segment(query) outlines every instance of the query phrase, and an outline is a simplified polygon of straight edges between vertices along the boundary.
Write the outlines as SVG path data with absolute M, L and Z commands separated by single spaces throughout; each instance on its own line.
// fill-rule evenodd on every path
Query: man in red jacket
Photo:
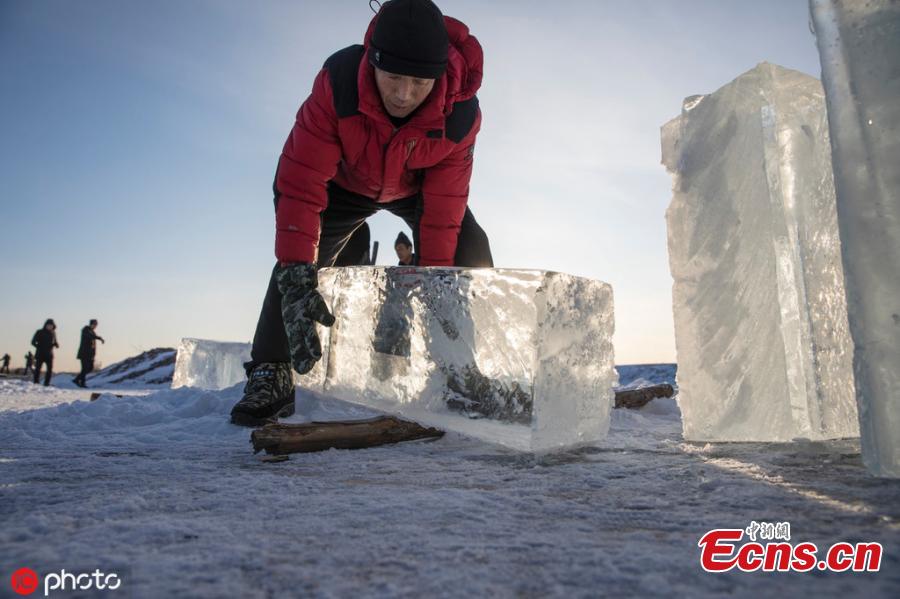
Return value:
M 334 321 L 317 289 L 316 267 L 331 266 L 356 229 L 381 208 L 403 218 L 412 229 L 419 266 L 493 266 L 488 240 L 467 206 L 475 140 L 482 119 L 476 95 L 482 79 L 482 49 L 463 23 L 443 15 L 430 0 L 392 0 L 386 1 L 369 26 L 363 45 L 348 46 L 328 58 L 315 80 L 310 97 L 302 104 L 279 161 L 274 188 L 276 212 L 276 264 L 268 287 L 254 338 L 244 397 L 232 410 L 232 422 L 255 427 L 270 418 L 291 415 L 295 409 L 291 366 L 302 374 L 309 371 L 322 354 L 314 323 L 330 326 Z

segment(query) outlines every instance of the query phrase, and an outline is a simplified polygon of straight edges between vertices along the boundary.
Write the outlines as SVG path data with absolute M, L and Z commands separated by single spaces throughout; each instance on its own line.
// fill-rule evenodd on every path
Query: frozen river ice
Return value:
M 365 450 L 296 455 L 286 462 L 268 465 L 250 452 L 249 430 L 229 425 L 227 415 L 241 388 L 212 391 L 165 389 L 87 402 L 88 391 L 34 387 L 19 381 L 0 380 L 0 556 L 4 577 L 23 565 L 42 573 L 61 570 L 118 572 L 133 597 L 186 596 L 444 596 L 755 595 L 799 591 L 825 596 L 852 595 L 895 596 L 900 589 L 900 482 L 869 477 L 862 465 L 857 441 L 787 444 L 691 444 L 682 442 L 680 416 L 674 400 L 656 400 L 640 411 L 613 410 L 610 437 L 603 443 L 539 459 L 452 433 L 435 442 L 416 442 Z M 842 541 L 881 541 L 886 552 L 880 574 L 707 574 L 700 568 L 697 540 L 712 528 L 742 528 L 752 521 L 791 522 L 792 539 L 827 545 Z M 304 392 L 293 421 L 364 417 L 366 409 Z

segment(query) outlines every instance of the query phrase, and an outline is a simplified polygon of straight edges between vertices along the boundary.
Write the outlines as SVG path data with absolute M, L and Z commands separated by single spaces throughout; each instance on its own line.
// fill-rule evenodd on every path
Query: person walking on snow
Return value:
M 4 354 L 2 358 L 2 366 L 0 366 L 0 373 L 4 373 L 9 374 L 9 365 L 11 358 L 8 354 Z
M 101 343 L 105 343 L 104 339 L 95 333 L 98 323 L 97 319 L 91 319 L 88 325 L 84 327 L 81 332 L 81 339 L 78 351 L 77 356 L 81 363 L 81 371 L 72 381 L 80 387 L 86 388 L 86 376 L 93 371 L 94 364 L 94 360 L 96 353 L 96 342 L 98 339 Z
M 26 376 L 32 372 L 34 363 L 34 356 L 30 350 L 25 356 L 25 371 L 24 373 Z
M 418 266 L 493 267 L 488 238 L 467 206 L 475 142 L 482 120 L 476 93 L 481 85 L 483 57 L 480 44 L 461 21 L 444 16 L 431 0 L 390 0 L 384 3 L 369 25 L 363 44 L 346 47 L 327 59 L 314 81 L 312 92 L 299 111 L 280 158 L 275 179 L 276 259 L 253 340 L 251 360 L 245 364 L 248 378 L 242 399 L 232 408 L 231 419 L 235 424 L 256 426 L 274 417 L 291 415 L 295 409 L 292 368 L 303 375 L 321 358 L 321 347 L 315 328 L 317 322 L 330 327 L 334 321 L 317 289 L 317 268 L 331 266 L 353 232 L 377 211 L 384 209 L 402 218 L 413 231 Z
M 59 348 L 56 336 L 56 326 L 53 319 L 47 319 L 43 327 L 34 334 L 31 344 L 35 347 L 36 361 L 34 372 L 33 383 L 38 383 L 42 366 L 46 364 L 46 372 L 43 384 L 45 386 L 49 386 L 52 376 L 53 354 L 53 348 Z

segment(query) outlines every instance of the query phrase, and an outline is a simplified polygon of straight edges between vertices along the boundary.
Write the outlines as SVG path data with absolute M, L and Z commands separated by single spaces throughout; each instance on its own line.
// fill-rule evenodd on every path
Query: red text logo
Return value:
M 705 534 L 699 541 L 701 566 L 708 572 L 715 573 L 727 572 L 735 568 L 743 572 L 753 572 L 761 570 L 765 572 L 808 572 L 814 569 L 838 572 L 879 572 L 884 547 L 879 543 L 873 542 L 852 544 L 845 542 L 834 543 L 819 560 L 817 544 L 807 542 L 794 544 L 783 540 L 763 543 L 756 541 L 755 535 L 748 533 L 752 541 L 740 544 L 746 531 L 741 529 L 714 529 Z

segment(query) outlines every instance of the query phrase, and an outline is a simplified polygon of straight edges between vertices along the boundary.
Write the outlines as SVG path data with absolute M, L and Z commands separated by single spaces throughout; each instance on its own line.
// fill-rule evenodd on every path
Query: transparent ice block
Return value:
M 820 55 L 830 126 L 834 177 L 837 194 L 837 211 L 846 277 L 850 328 L 855 346 L 854 360 L 863 458 L 870 471 L 879 476 L 900 477 L 900 2 L 888 0 L 847 1 L 833 0 L 811 0 L 810 7 Z
M 849 437 L 858 435 L 852 368 L 852 346 L 848 328 L 823 88 L 815 78 L 764 62 L 712 94 L 687 98 L 681 115 L 662 128 L 662 161 L 673 176 L 673 198 L 666 214 L 677 352 L 679 397 L 685 439 L 702 441 L 779 441 Z
M 215 390 L 228 388 L 246 379 L 243 363 L 250 359 L 251 343 L 226 342 L 188 338 L 183 338 L 178 350 L 171 388 L 186 387 Z
M 543 451 L 596 441 L 606 436 L 616 377 L 612 341 L 614 324 L 612 290 L 609 284 L 559 273 L 528 270 L 380 267 L 325 268 L 319 272 L 319 288 L 337 318 L 333 328 L 319 327 L 324 358 L 299 382 L 329 395 L 520 450 Z

